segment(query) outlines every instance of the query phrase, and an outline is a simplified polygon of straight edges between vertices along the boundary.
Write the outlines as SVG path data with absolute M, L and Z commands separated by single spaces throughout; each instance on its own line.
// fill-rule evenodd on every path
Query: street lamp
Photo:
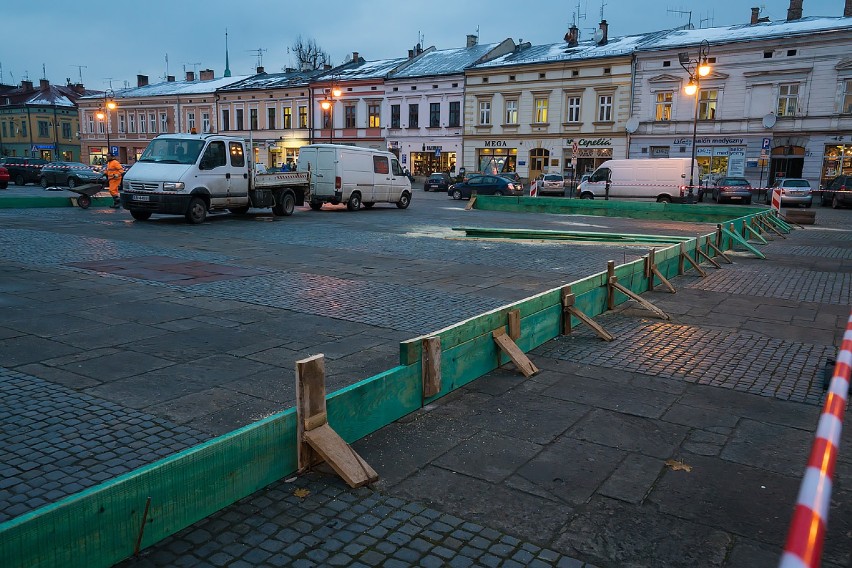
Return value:
M 334 127 L 333 120 L 333 112 L 335 99 L 341 96 L 342 92 L 339 87 L 333 84 L 330 88 L 324 88 L 325 97 L 320 104 L 322 110 L 328 112 L 329 120 L 330 137 L 329 142 L 331 145 L 333 142 Z
M 709 75 L 711 68 L 709 64 L 709 44 L 708 40 L 703 40 L 699 46 L 696 59 L 691 59 L 688 52 L 682 52 L 678 54 L 680 64 L 689 75 L 689 81 L 683 91 L 690 96 L 695 96 L 693 119 L 693 131 L 692 140 L 689 184 L 686 199 L 686 203 L 694 203 L 693 187 L 694 183 L 694 167 L 696 156 L 697 128 L 700 93 L 700 78 Z
M 96 116 L 99 120 L 105 120 L 105 127 L 107 146 L 107 154 L 111 153 L 109 132 L 110 128 L 110 111 L 115 109 L 118 106 L 114 100 L 115 93 L 111 89 L 107 89 L 104 93 L 103 100 L 104 98 L 103 105 L 98 110 Z

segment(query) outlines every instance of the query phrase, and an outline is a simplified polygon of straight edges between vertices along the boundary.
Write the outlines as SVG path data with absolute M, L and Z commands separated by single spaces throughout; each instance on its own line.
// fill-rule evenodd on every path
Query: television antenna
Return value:
M 677 14 L 681 16 L 688 15 L 688 23 L 682 29 L 694 29 L 691 20 L 692 14 L 692 10 L 675 9 L 669 8 L 666 12 Z
M 85 65 L 72 65 L 70 66 L 75 67 L 78 69 L 79 83 L 83 85 L 82 70 L 83 69 L 88 67 Z
M 202 64 L 200 62 L 197 62 L 193 63 L 186 63 L 183 65 L 184 77 L 186 74 L 186 66 L 189 65 L 193 66 L 193 75 L 195 75 L 197 70 L 197 67 Z
M 712 27 L 714 22 L 714 17 L 709 11 L 706 16 L 702 18 L 701 16 L 699 19 L 699 28 L 703 28 L 705 27 L 705 23 L 710 23 L 708 24 L 710 25 L 706 27 Z
M 607 4 L 605 1 L 606 0 L 601 0 L 600 14 L 600 18 L 602 22 L 605 18 L 604 17 L 604 9 Z
M 263 66 L 262 61 L 263 53 L 268 51 L 268 49 L 260 48 L 252 50 L 246 50 L 255 54 L 257 58 L 256 68 L 259 68 Z
M 577 9 L 572 15 L 572 24 L 579 28 L 580 20 L 586 20 L 586 12 L 581 11 L 580 1 L 578 0 L 577 5 Z M 587 9 L 587 4 L 586 7 Z

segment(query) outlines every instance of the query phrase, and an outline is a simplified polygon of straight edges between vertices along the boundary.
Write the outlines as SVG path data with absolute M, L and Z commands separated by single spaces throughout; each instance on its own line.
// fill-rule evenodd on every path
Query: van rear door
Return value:
M 311 159 L 312 179 L 317 181 L 312 189 L 317 196 L 326 197 L 333 197 L 336 191 L 335 181 L 337 169 L 337 148 L 317 147 L 315 156 L 316 160 Z

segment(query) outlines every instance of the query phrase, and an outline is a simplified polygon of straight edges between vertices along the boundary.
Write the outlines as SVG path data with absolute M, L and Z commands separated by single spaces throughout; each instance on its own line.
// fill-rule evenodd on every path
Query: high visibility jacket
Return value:
M 114 195 L 118 192 L 123 174 L 123 169 L 120 163 L 115 159 L 113 159 L 108 162 L 106 170 L 110 193 Z

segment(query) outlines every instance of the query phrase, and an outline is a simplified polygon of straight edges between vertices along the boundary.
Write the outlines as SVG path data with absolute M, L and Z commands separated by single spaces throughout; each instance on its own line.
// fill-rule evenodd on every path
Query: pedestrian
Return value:
M 123 168 L 114 155 L 110 153 L 108 156 L 108 160 L 106 170 L 109 192 L 113 198 L 113 208 L 119 208 L 121 205 L 119 191 L 123 174 Z

